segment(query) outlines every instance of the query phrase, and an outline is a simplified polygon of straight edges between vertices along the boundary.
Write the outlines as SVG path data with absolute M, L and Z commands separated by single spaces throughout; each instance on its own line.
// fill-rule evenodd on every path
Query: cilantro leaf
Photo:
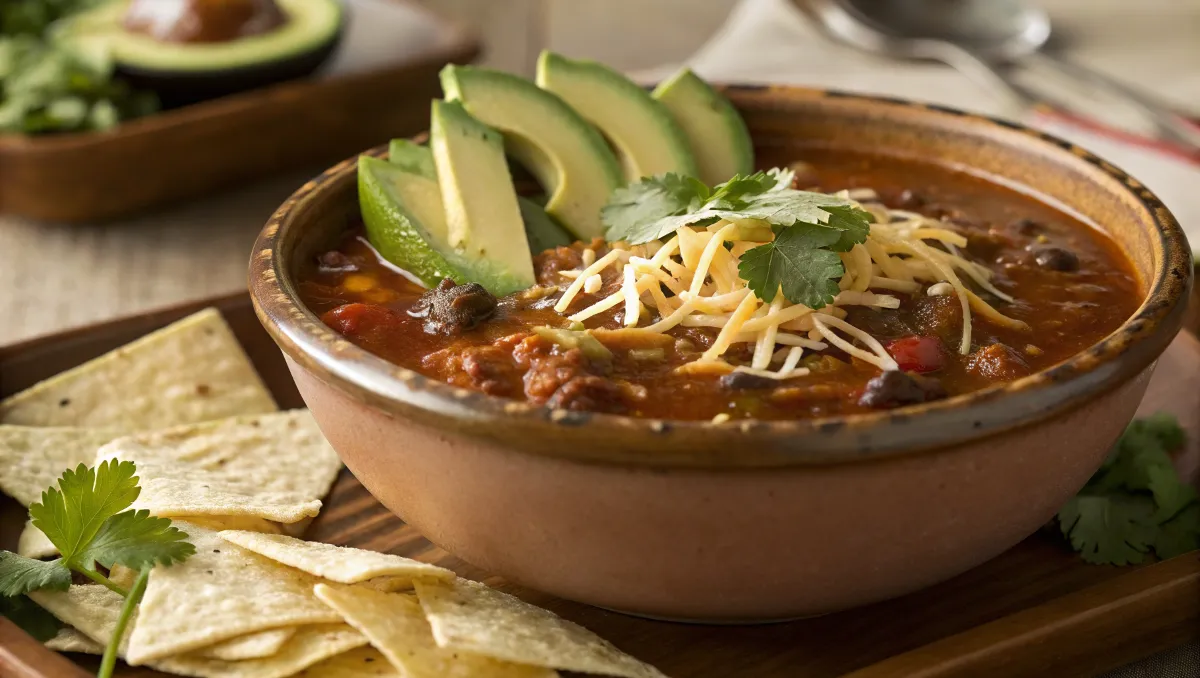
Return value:
M 50 613 L 36 604 L 25 595 L 11 597 L 0 597 L 0 615 L 7 618 L 39 642 L 44 642 L 55 636 L 62 624 Z
M 849 234 L 840 245 L 842 251 L 866 238 L 870 215 L 852 207 L 849 201 L 835 196 L 791 189 L 794 174 L 791 170 L 774 169 L 745 176 L 736 176 L 712 189 L 693 178 L 675 174 L 668 174 L 647 178 L 615 191 L 601 214 L 609 241 L 622 240 L 634 245 L 665 237 L 686 225 L 705 225 L 720 219 L 735 221 L 753 219 L 765 221 L 775 226 L 791 226 L 798 223 L 821 224 Z
M 32 504 L 28 509 L 35 527 L 43 531 L 47 537 L 57 548 L 68 566 L 76 566 L 75 557 L 86 548 L 108 519 L 132 505 L 140 493 L 135 464 L 110 460 L 93 469 L 81 464 L 74 470 L 68 470 L 60 477 L 57 488 L 52 487 L 43 492 L 41 502 Z
M 107 520 L 89 544 L 75 556 L 75 562 L 90 570 L 96 562 L 108 569 L 117 563 L 132 569 L 139 569 L 157 564 L 167 565 L 184 560 L 195 553 L 195 546 L 185 541 L 188 535 L 172 525 L 171 520 L 150 516 L 148 510 L 124 511 Z
M 873 219 L 870 213 L 851 207 L 823 207 L 822 209 L 829 213 L 827 227 L 841 231 L 841 239 L 829 248 L 836 252 L 848 252 L 854 245 L 864 243 L 870 231 L 870 225 Z
M 1124 494 L 1108 495 L 1082 495 L 1074 497 L 1059 512 L 1060 529 L 1076 551 L 1089 563 L 1123 565 L 1141 563 L 1155 537 L 1156 525 L 1152 518 L 1156 510 L 1151 498 Z
M 1198 496 L 1196 489 L 1183 482 L 1173 467 L 1155 467 L 1147 468 L 1146 473 L 1148 479 L 1147 488 L 1152 494 L 1155 502 L 1158 507 L 1158 517 L 1161 522 L 1169 520 L 1177 515 L 1185 508 L 1197 500 Z
M 616 190 L 600 214 L 607 228 L 607 236 L 610 241 L 623 240 L 633 243 L 649 242 L 675 230 L 663 232 L 658 224 L 663 219 L 697 209 L 709 199 L 710 189 L 695 178 L 672 173 L 643 179 L 637 183 Z
M 1200 547 L 1200 502 L 1196 489 L 1183 481 L 1173 466 L 1169 452 L 1184 444 L 1184 433 L 1173 416 L 1165 413 L 1131 422 L 1116 445 L 1113 453 L 1080 493 L 1059 512 L 1058 519 L 1063 533 L 1088 562 L 1120 565 L 1141 562 L 1143 554 L 1152 550 L 1160 558 L 1169 558 Z
M 757 296 L 765 302 L 771 302 L 779 289 L 788 300 L 814 308 L 820 308 L 832 302 L 839 290 L 838 281 L 844 273 L 843 264 L 836 253 L 825 248 L 837 243 L 841 237 L 841 232 L 830 228 L 806 224 L 798 224 L 789 228 L 775 228 L 775 240 L 749 250 L 742 256 L 739 266 L 739 274 Z
M 1157 556 L 1162 559 L 1168 559 L 1200 548 L 1200 503 L 1193 503 L 1189 507 L 1167 522 L 1162 524 L 1154 540 L 1153 545 Z
M 71 573 L 60 560 L 48 562 L 23 557 L 7 551 L 0 551 L 0 596 L 7 598 L 23 595 L 31 591 L 42 589 L 65 590 L 71 585 Z

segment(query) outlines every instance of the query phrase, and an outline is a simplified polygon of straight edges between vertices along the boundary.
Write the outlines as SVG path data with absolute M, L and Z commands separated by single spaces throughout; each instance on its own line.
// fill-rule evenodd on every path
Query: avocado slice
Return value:
M 472 281 L 469 264 L 447 244 L 447 230 L 440 189 L 435 179 L 409 172 L 404 168 L 370 156 L 363 155 L 358 158 L 358 187 L 360 208 L 368 240 L 384 259 L 412 274 L 428 287 L 433 287 L 446 277 L 460 284 Z
M 544 50 L 538 60 L 536 81 L 539 86 L 558 95 L 590 122 L 595 125 L 616 148 L 627 181 L 634 182 L 644 177 L 670 172 L 693 176 L 698 174 L 697 164 L 687 138 L 666 108 L 654 99 L 642 88 L 612 68 L 593 61 L 573 60 Z
M 165 107 L 176 107 L 309 75 L 328 59 L 339 42 L 345 21 L 344 11 L 339 0 L 273 0 L 285 17 L 283 24 L 271 31 L 223 41 L 197 42 L 160 41 L 148 33 L 131 31 L 125 25 L 128 0 L 109 0 L 94 8 L 67 19 L 54 29 L 54 39 L 85 54 L 108 54 L 114 65 L 116 74 L 136 88 L 155 91 Z
M 445 211 L 447 244 L 462 258 L 471 263 L 471 278 L 498 296 L 530 287 L 536 283 L 530 253 L 515 189 L 505 158 L 503 138 L 499 133 L 472 117 L 460 103 L 435 100 L 432 105 L 430 139 Z
M 518 76 L 498 71 L 468 66 L 449 65 L 441 71 L 441 84 L 448 100 L 458 101 L 481 122 L 503 133 L 505 149 L 533 174 L 549 195 L 545 210 L 578 238 L 587 240 L 604 235 L 600 212 L 614 190 L 624 184 L 618 162 L 602 136 L 559 97 Z
M 518 202 L 531 254 L 536 254 L 552 248 L 569 245 L 573 240 L 569 233 L 554 221 L 536 201 L 518 195 Z M 432 152 L 429 148 L 404 139 L 396 139 L 391 141 L 389 148 L 389 162 L 412 173 L 436 180 L 437 174 Z
M 684 68 L 661 84 L 652 92 L 652 97 L 662 103 L 686 135 L 697 160 L 699 171 L 698 177 L 706 184 L 713 185 L 727 181 L 736 174 L 746 175 L 754 172 L 754 149 L 749 132 L 743 119 L 730 101 L 687 68 Z

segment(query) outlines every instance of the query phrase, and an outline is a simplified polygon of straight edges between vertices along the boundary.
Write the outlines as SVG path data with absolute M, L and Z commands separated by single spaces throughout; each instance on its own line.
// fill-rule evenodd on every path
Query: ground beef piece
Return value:
M 984 347 L 967 356 L 967 371 L 994 381 L 1011 381 L 1030 373 L 1030 368 L 1023 358 L 1012 348 L 1004 344 L 996 343 Z
M 588 361 L 580 349 L 572 349 L 559 353 L 551 353 L 547 342 L 546 346 L 524 353 L 523 357 L 527 361 L 528 369 L 524 376 L 524 392 L 529 399 L 535 402 L 543 402 L 552 397 L 561 386 L 575 377 L 584 373 Z
M 513 356 L 529 365 L 524 377 L 524 393 L 529 399 L 553 408 L 618 413 L 626 410 L 625 393 L 621 386 L 604 377 L 588 372 L 589 368 L 594 368 L 582 351 L 575 349 L 554 353 L 550 344 L 539 338 L 531 338 L 514 347 Z
M 537 281 L 541 284 L 556 284 L 559 280 L 558 272 L 565 270 L 575 270 L 580 268 L 582 264 L 582 254 L 579 248 L 567 246 L 561 246 L 541 253 L 534 256 L 534 265 Z
M 1073 272 L 1079 270 L 1079 259 L 1075 253 L 1065 248 L 1048 245 L 1034 245 L 1027 248 L 1034 256 L 1035 261 L 1039 267 L 1048 270 L 1062 272 Z
M 721 387 L 729 390 L 752 390 L 771 389 L 780 385 L 779 381 L 768 377 L 739 371 L 735 371 L 724 375 L 719 378 L 719 383 Z
M 912 314 L 913 333 L 925 336 L 936 336 L 949 346 L 957 346 L 962 332 L 963 320 L 961 304 L 957 296 L 948 295 L 944 296 L 927 296 L 919 297 L 914 304 Z
M 497 299 L 478 283 L 470 283 L 463 285 L 457 285 L 447 277 L 436 287 L 423 294 L 408 312 L 410 316 L 424 319 L 424 331 L 429 334 L 453 336 L 471 330 L 494 315 L 497 307 Z
M 431 374 L 435 374 L 452 385 L 475 389 L 490 395 L 503 396 L 515 396 L 520 394 L 521 368 L 513 361 L 510 351 L 503 347 L 495 345 L 462 347 L 452 346 L 427 355 L 422 359 L 422 368 Z
M 947 393 L 939 380 L 935 378 L 906 373 L 896 370 L 888 370 L 868 381 L 864 390 L 858 401 L 860 406 L 878 409 L 887 409 L 932 401 L 946 397 Z
M 625 394 L 622 388 L 607 378 L 596 376 L 577 376 L 563 383 L 546 402 L 547 406 L 560 409 L 613 413 L 621 413 L 626 411 Z

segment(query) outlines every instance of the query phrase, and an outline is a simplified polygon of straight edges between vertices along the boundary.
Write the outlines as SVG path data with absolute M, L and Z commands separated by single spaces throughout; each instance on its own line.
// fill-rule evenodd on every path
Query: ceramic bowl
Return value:
M 1157 358 L 1180 328 L 1192 273 L 1191 254 L 1181 229 L 1156 197 L 1133 178 L 1080 148 L 1013 124 L 909 102 L 792 88 L 732 87 L 726 91 L 743 113 L 757 145 L 863 151 L 956 167 L 1036 195 L 1102 227 L 1124 248 L 1139 274 L 1145 297 L 1138 311 L 1109 338 L 1055 367 L 1014 382 L 923 406 L 823 420 L 729 423 L 673 422 L 547 409 L 458 389 L 388 363 L 353 345 L 325 326 L 298 300 L 294 278 L 299 267 L 333 244 L 357 212 L 355 163 L 347 160 L 302 187 L 271 217 L 256 245 L 248 275 L 258 317 L 283 350 L 304 400 L 349 468 L 380 501 L 445 550 L 512 581 L 569 599 L 652 617 L 720 622 L 758 621 L 820 614 L 897 596 L 954 576 L 1009 548 L 1038 529 L 1087 481 L 1136 410 Z

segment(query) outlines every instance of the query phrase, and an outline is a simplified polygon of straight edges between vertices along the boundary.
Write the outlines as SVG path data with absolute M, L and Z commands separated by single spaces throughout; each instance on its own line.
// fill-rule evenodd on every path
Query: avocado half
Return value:
M 339 44 L 346 21 L 345 10 L 339 0 L 275 0 L 288 21 L 271 32 L 221 42 L 193 43 L 161 42 L 148 35 L 127 30 L 123 23 L 129 0 L 113 0 L 72 18 L 57 31 L 55 38 L 86 53 L 106 55 L 113 63 L 116 74 L 137 88 L 156 92 L 165 108 L 177 107 L 307 76 L 327 61 Z

